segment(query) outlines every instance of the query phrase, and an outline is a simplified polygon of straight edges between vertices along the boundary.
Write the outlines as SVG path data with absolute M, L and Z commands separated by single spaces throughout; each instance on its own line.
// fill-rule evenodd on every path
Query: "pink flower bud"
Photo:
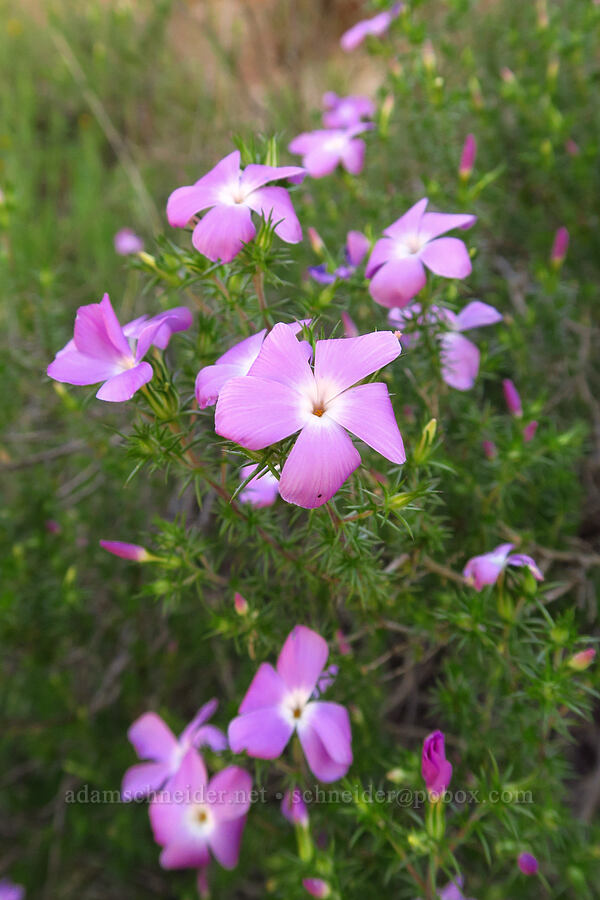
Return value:
M 234 606 L 235 610 L 238 615 L 243 616 L 247 615 L 249 610 L 249 606 L 245 598 L 237 591 L 234 596 Z
M 121 558 L 138 562 L 147 562 L 153 558 L 144 547 L 137 545 L 119 541 L 101 540 L 99 542 L 101 547 L 110 553 Z
M 509 411 L 513 415 L 517 417 L 522 417 L 523 411 L 520 396 L 512 380 L 508 379 L 504 379 L 502 383 L 505 401 Z
M 580 152 L 580 149 L 576 142 L 570 138 L 566 141 L 565 146 L 566 152 L 573 157 L 578 156 Z
M 511 84 L 516 81 L 516 77 L 513 71 L 509 67 L 503 66 L 500 73 L 503 81 L 507 84 Z
M 345 337 L 359 337 L 359 331 L 356 325 L 350 316 L 346 311 L 342 311 L 341 316 L 344 327 L 344 333 Z
M 596 655 L 596 650 L 593 648 L 589 648 L 573 655 L 567 663 L 569 667 L 575 671 L 581 672 L 586 670 L 592 663 Z
M 330 896 L 331 890 L 327 882 L 319 878 L 305 878 L 302 882 L 304 889 L 312 896 L 318 898 L 326 898 Z
M 556 268 L 560 268 L 566 257 L 569 241 L 569 233 L 566 227 L 563 226 L 556 231 L 550 257 L 552 265 Z
M 204 866 L 198 870 L 197 879 L 197 887 L 200 899 L 202 900 L 209 900 L 210 894 L 208 879 L 207 874 L 208 866 Z
M 45 521 L 45 528 L 48 533 L 53 534 L 58 534 L 62 532 L 62 527 L 58 521 L 50 519 Z
M 523 438 L 524 442 L 530 442 L 534 437 L 536 433 L 538 427 L 538 423 L 535 419 L 532 422 L 528 423 L 525 427 L 523 431 Z
M 351 647 L 342 631 L 339 629 L 335 631 L 335 636 L 338 646 L 338 650 L 341 655 L 350 655 L 352 651 Z
M 298 824 L 305 828 L 308 827 L 309 820 L 308 811 L 300 790 L 296 788 L 294 790 L 288 791 L 284 794 L 283 800 L 281 806 L 281 812 L 288 821 L 294 825 Z
M 309 239 L 312 249 L 316 254 L 321 255 L 324 249 L 324 243 L 322 239 L 319 234 L 314 227 L 310 226 L 307 229 Z
M 434 795 L 442 795 L 449 785 L 452 774 L 452 766 L 445 756 L 445 743 L 443 733 L 438 730 L 426 737 L 423 745 L 421 770 L 428 792 Z
M 523 851 L 518 857 L 517 862 L 519 868 L 524 875 L 535 875 L 539 868 L 538 860 L 531 854 Z
M 434 71 L 436 67 L 436 54 L 432 43 L 430 39 L 426 39 L 422 47 L 422 59 L 425 69 L 430 72 Z
M 144 250 L 144 244 L 141 238 L 129 228 L 123 228 L 116 233 L 114 237 L 114 247 L 116 252 L 121 255 L 127 255 L 139 253 Z
M 468 180 L 472 172 L 476 155 L 477 147 L 475 136 L 472 134 L 468 134 L 465 140 L 462 151 L 459 167 L 459 175 L 461 179 L 465 181 Z
M 485 457 L 490 460 L 494 459 L 497 455 L 497 450 L 496 446 L 492 441 L 488 440 L 484 440 L 482 443 L 482 447 Z

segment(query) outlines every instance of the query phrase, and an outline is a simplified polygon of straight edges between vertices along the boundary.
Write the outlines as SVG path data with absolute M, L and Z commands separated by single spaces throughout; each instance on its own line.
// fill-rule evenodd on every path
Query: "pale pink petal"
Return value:
M 371 278 L 381 266 L 395 258 L 397 245 L 396 241 L 391 238 L 382 238 L 375 243 L 365 270 L 365 274 L 367 278 Z
M 179 743 L 193 743 L 194 737 L 197 731 L 206 721 L 212 717 L 218 707 L 218 702 L 215 697 L 202 706 L 197 712 L 193 718 L 181 733 L 179 739 Z
M 293 447 L 284 466 L 279 486 L 280 496 L 288 502 L 307 508 L 316 508 L 328 501 L 360 464 L 361 458 L 345 431 L 331 419 L 325 415 L 320 418 L 311 415 Z
M 346 250 L 348 261 L 352 266 L 359 266 L 368 252 L 370 245 L 369 239 L 362 232 L 356 231 L 349 231 L 347 235 Z
M 244 205 L 231 205 L 219 204 L 211 209 L 194 228 L 192 242 L 195 248 L 213 262 L 220 261 L 228 263 L 243 249 L 243 245 L 253 239 L 256 233 L 255 227 L 252 222 L 250 209 Z
M 422 198 L 390 226 L 383 231 L 384 235 L 388 236 L 398 241 L 418 235 L 421 222 L 428 203 L 428 198 Z
M 208 865 L 210 861 L 210 855 L 208 851 L 208 844 L 207 839 L 198 837 L 191 838 L 187 837 L 182 843 L 176 842 L 165 847 L 160 856 L 160 864 L 162 868 L 169 870 L 175 870 L 185 868 L 199 868 Z
M 314 384 L 312 372 L 307 358 L 306 349 L 296 338 L 292 328 L 285 324 L 278 322 L 264 340 L 258 356 L 249 371 L 248 375 L 262 379 L 271 379 L 297 391 L 310 391 Z
M 294 138 L 288 146 L 288 150 L 294 154 L 305 155 L 320 147 L 328 137 L 331 137 L 331 130 L 317 130 L 312 132 L 304 132 Z
M 255 710 L 239 716 L 233 719 L 229 725 L 228 732 L 228 737 L 231 750 L 235 753 L 247 752 L 249 756 L 261 759 L 274 759 L 280 756 L 288 742 L 295 727 L 281 715 L 278 708 L 272 707 Z
M 324 177 L 332 173 L 340 162 L 341 156 L 340 148 L 332 148 L 322 145 L 311 150 L 303 159 L 304 166 L 311 177 L 316 178 Z
M 262 663 L 258 669 L 239 708 L 239 713 L 243 714 L 266 708 L 274 707 L 282 703 L 285 695 L 285 685 L 281 677 L 270 663 Z
M 513 548 L 513 544 L 508 543 L 497 546 L 492 552 L 474 557 L 468 561 L 463 571 L 463 575 L 469 584 L 479 591 L 486 585 L 494 584 L 505 567 L 508 556 Z
M 437 275 L 450 278 L 465 278 L 472 272 L 472 266 L 468 251 L 464 243 L 460 239 L 449 237 L 451 238 L 439 238 L 425 245 L 419 253 L 419 257 L 426 266 Z
M 215 429 L 216 433 L 252 450 L 262 449 L 291 435 L 304 426 L 307 414 L 300 396 L 294 389 L 270 379 L 253 377 L 248 375 L 242 378 L 235 378 L 228 381 L 221 390 L 217 403 L 215 415 Z
M 130 399 L 141 387 L 152 379 L 153 375 L 153 370 L 151 365 L 145 361 L 114 376 L 104 383 L 96 394 L 97 398 L 105 401 L 114 402 L 123 402 Z
M 336 703 L 319 701 L 311 703 L 307 709 L 308 714 L 307 719 L 308 727 L 312 728 L 318 735 L 329 756 L 336 762 L 350 767 L 353 759 L 351 745 L 351 730 L 349 716 L 345 707 Z M 304 727 L 301 721 L 298 731 L 301 740 Z
M 472 388 L 479 370 L 480 358 L 480 352 L 475 345 L 461 334 L 450 332 L 440 336 L 442 378 L 449 386 L 459 390 L 468 390 Z
M 536 580 L 540 581 L 544 580 L 544 576 L 535 562 L 532 557 L 524 554 L 511 554 L 507 559 L 507 565 L 510 565 L 518 567 L 527 567 Z
M 189 748 L 172 778 L 168 782 L 165 788 L 151 803 L 149 809 L 150 822 L 156 842 L 161 846 L 188 843 L 190 837 L 187 817 L 190 804 L 194 802 L 194 796 L 201 800 L 206 793 L 207 775 L 203 760 L 197 750 Z
M 210 725 L 204 725 L 198 729 L 193 740 L 193 746 L 199 749 L 206 746 L 216 753 L 219 753 L 228 748 L 227 739 L 223 731 L 218 727 Z
M 70 341 L 71 347 L 59 352 L 53 362 L 48 366 L 47 371 L 48 376 L 60 382 L 81 386 L 95 384 L 112 377 L 122 371 L 121 365 L 112 357 L 108 360 L 94 358 L 81 353 L 75 349 Z
M 248 772 L 238 766 L 231 765 L 216 774 L 211 780 L 208 787 L 208 795 L 212 811 L 219 822 L 230 821 L 246 814 L 249 810 L 251 801 L 252 779 Z
M 146 314 L 135 319 L 123 326 L 123 333 L 126 338 L 130 338 L 137 339 L 145 326 L 150 317 Z
M 240 492 L 239 497 L 240 502 L 245 503 L 249 503 L 256 508 L 261 508 L 272 505 L 276 500 L 279 494 L 279 481 L 269 470 L 258 477 L 252 478 Z M 240 477 L 243 481 L 250 476 L 259 467 L 255 464 L 242 467 L 240 473 Z
M 345 168 L 350 174 L 357 175 L 363 171 L 366 148 L 365 141 L 358 139 L 353 139 L 348 142 L 341 152 L 341 160 Z
M 346 311 L 341 311 L 341 317 L 344 328 L 344 334 L 346 338 L 355 337 L 359 337 L 359 331 L 357 326 L 353 320 L 350 316 Z
M 329 654 L 329 649 L 327 643 L 321 635 L 306 626 L 296 625 L 288 636 L 280 652 L 277 663 L 277 671 L 290 691 L 300 689 L 311 695 L 324 668 Z
M 301 167 L 295 166 L 275 167 L 266 165 L 253 164 L 249 164 L 242 173 L 241 180 L 241 187 L 245 194 L 256 191 L 268 183 L 274 181 L 294 179 L 305 174 L 305 170 Z
M 403 464 L 406 460 L 403 442 L 396 420 L 387 387 L 384 383 L 371 383 L 357 386 L 343 392 L 328 406 L 327 414 L 345 428 L 393 463 Z
M 246 816 L 242 816 L 232 820 L 220 822 L 208 838 L 210 849 L 221 866 L 226 869 L 233 869 L 237 865 L 242 835 L 246 821 Z
M 249 371 L 250 367 L 258 355 L 267 331 L 266 328 L 241 341 L 233 346 L 217 359 L 217 364 L 229 364 L 239 366 L 239 374 L 245 374 Z
M 142 714 L 131 726 L 126 734 L 140 759 L 147 759 L 160 762 L 169 762 L 173 753 L 177 750 L 177 741 L 171 730 L 159 715 L 153 712 Z
M 168 346 L 171 336 L 175 333 L 190 329 L 192 322 L 192 315 L 188 307 L 177 307 L 152 317 L 139 333 L 136 351 L 136 361 L 139 362 L 146 354 L 152 345 L 164 350 Z
M 438 236 L 456 228 L 465 229 L 470 228 L 477 220 L 477 216 L 465 214 L 425 213 L 421 221 L 418 236 L 425 241 L 431 241 Z
M 167 204 L 167 217 L 170 224 L 177 227 L 185 227 L 195 214 L 219 203 L 221 188 L 239 184 L 240 170 L 240 153 L 237 149 L 224 158 L 210 171 L 193 185 L 179 188 L 172 193 Z
M 462 331 L 477 327 L 481 327 L 497 323 L 503 319 L 502 314 L 491 305 L 478 301 L 472 301 L 463 308 L 456 318 L 456 323 L 458 330 Z
M 277 235 L 284 241 L 288 243 L 298 243 L 302 238 L 302 229 L 294 209 L 289 195 L 286 189 L 281 187 L 266 187 L 256 190 L 248 196 L 245 202 L 250 208 L 262 216 L 266 221 L 270 219 Z
M 105 293 L 100 303 L 100 307 L 107 335 L 118 352 L 124 356 L 128 356 L 131 351 L 127 340 L 124 335 L 122 328 L 117 318 L 113 308 L 108 294 Z M 81 344 L 79 340 L 75 337 L 76 344 L 79 350 L 85 352 L 89 352 Z
M 141 799 L 149 794 L 159 790 L 171 774 L 170 764 L 163 762 L 156 763 L 144 763 L 134 766 L 127 770 L 122 781 L 121 798 L 124 802 Z
M 398 357 L 401 352 L 401 345 L 392 331 L 373 332 L 354 338 L 343 338 L 317 341 L 315 352 L 315 377 L 317 384 L 324 394 L 324 399 L 328 400 L 380 369 Z
M 381 305 L 391 308 L 398 306 L 402 307 L 408 304 L 425 285 L 426 281 L 425 271 L 420 259 L 416 256 L 409 256 L 404 258 L 395 259 L 385 264 L 376 273 L 369 284 L 369 291 L 373 299 Z
M 195 395 L 200 409 L 204 409 L 207 407 L 215 404 L 224 385 L 233 378 L 239 377 L 242 374 L 238 365 L 217 364 L 205 367 L 198 372 L 195 384 Z
M 339 762 L 333 759 L 327 750 L 321 738 L 310 722 L 299 735 L 300 742 L 310 768 L 314 775 L 327 784 L 345 776 L 349 767 L 349 763 Z
M 74 345 L 79 352 L 95 359 L 117 363 L 121 362 L 125 358 L 131 358 L 131 350 L 114 314 L 107 294 L 101 303 L 80 307 L 77 311 L 74 329 Z

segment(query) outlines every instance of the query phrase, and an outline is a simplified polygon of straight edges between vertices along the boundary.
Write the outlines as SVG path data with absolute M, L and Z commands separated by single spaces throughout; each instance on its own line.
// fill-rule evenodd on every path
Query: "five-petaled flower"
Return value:
M 75 385 L 90 385 L 104 382 L 96 394 L 97 398 L 105 401 L 120 402 L 128 400 L 144 385 L 151 380 L 153 373 L 152 365 L 142 360 L 152 345 L 165 350 L 173 333 L 188 329 L 192 322 L 191 312 L 185 307 L 177 307 L 150 318 L 143 316 L 122 327 L 117 319 L 108 295 L 106 293 L 101 302 L 80 307 L 77 311 L 73 338 L 56 356 L 55 360 L 48 367 L 47 374 L 55 380 Z
M 241 170 L 241 153 L 236 150 L 220 161 L 216 166 L 193 185 L 180 187 L 170 195 L 167 206 L 167 219 L 172 226 L 185 227 L 200 211 L 209 210 L 194 227 L 192 241 L 195 248 L 212 261 L 230 262 L 257 233 L 252 220 L 252 211 L 271 221 L 277 235 L 286 243 L 298 243 L 302 237 L 301 227 L 286 189 L 278 186 L 265 186 L 270 182 L 293 178 L 299 178 L 305 174 L 303 169 L 295 166 L 281 167 L 252 164 Z
M 394 4 L 391 8 L 380 13 L 371 18 L 365 20 L 361 20 L 345 32 L 340 39 L 340 44 L 343 50 L 347 52 L 354 50 L 369 36 L 380 37 L 388 30 L 394 18 L 398 16 L 402 8 L 403 4 L 399 2 Z
M 143 240 L 130 228 L 122 228 L 114 235 L 114 247 L 116 252 L 121 255 L 127 255 L 140 253 L 144 248 Z
M 445 757 L 445 744 L 443 732 L 437 730 L 425 738 L 422 751 L 422 776 L 425 781 L 427 789 L 430 794 L 438 796 L 443 795 L 450 782 L 452 774 L 452 765 Z
M 301 155 L 303 166 L 311 177 L 320 178 L 332 173 L 341 164 L 350 174 L 357 175 L 362 172 L 366 148 L 363 140 L 356 136 L 375 127 L 369 123 L 358 123 L 348 128 L 324 129 L 302 133 L 291 141 L 288 148 L 291 153 Z
M 279 480 L 268 470 L 252 478 L 243 488 L 238 495 L 240 502 L 249 504 L 256 508 L 260 508 L 270 506 L 275 502 L 279 493 Z M 252 464 L 242 467 L 240 473 L 240 479 L 245 480 L 258 469 L 258 464 Z
M 261 664 L 239 708 L 239 715 L 229 724 L 228 735 L 231 748 L 236 754 L 246 750 L 250 756 L 262 759 L 274 759 L 280 756 L 293 734 L 297 732 L 309 766 L 316 777 L 325 782 L 331 782 L 344 776 L 352 763 L 351 734 L 349 717 L 346 708 L 336 703 L 313 700 L 315 689 L 324 670 L 329 651 L 327 643 L 319 634 L 304 626 L 298 625 L 289 634 L 280 653 L 275 669 L 269 662 Z
M 124 775 L 122 786 L 122 796 L 125 801 L 138 799 L 158 790 L 178 772 L 184 758 L 189 749 L 207 746 L 217 753 L 227 748 L 227 741 L 223 732 L 217 727 L 204 724 L 213 714 L 217 707 L 218 702 L 214 699 L 205 704 L 177 738 L 159 715 L 153 712 L 145 713 L 133 723 L 128 732 L 128 737 L 139 758 L 148 761 L 131 767 Z
M 281 806 L 281 811 L 285 818 L 292 824 L 301 826 L 304 828 L 308 827 L 309 821 L 308 811 L 301 792 L 298 788 L 291 789 L 285 792 Z
M 211 853 L 224 868 L 231 869 L 237 865 L 242 834 L 251 801 L 252 779 L 246 771 L 237 766 L 229 766 L 216 774 L 209 782 L 203 759 L 194 747 L 189 747 L 176 774 L 165 789 L 150 804 L 150 820 L 155 840 L 163 848 L 160 858 L 161 866 L 166 869 L 197 868 L 203 869 L 210 863 Z
M 381 305 L 392 308 L 406 306 L 426 284 L 425 266 L 435 274 L 449 278 L 466 278 L 472 270 L 469 254 L 464 242 L 454 237 L 439 237 L 454 228 L 467 229 L 475 223 L 476 216 L 468 214 L 449 214 L 425 212 L 428 200 L 424 197 L 382 233 L 386 235 L 375 244 L 366 268 L 366 276 L 371 279 L 370 292 L 374 300 Z
M 540 581 L 544 580 L 544 576 L 531 556 L 523 554 L 510 554 L 514 546 L 511 542 L 497 546 L 493 551 L 472 558 L 468 561 L 463 571 L 466 582 L 479 591 L 486 585 L 493 585 L 507 566 L 524 567 L 528 568 L 536 580 Z
M 310 509 L 326 503 L 359 465 L 362 460 L 347 432 L 351 432 L 393 463 L 402 464 L 406 459 L 402 438 L 398 428 L 386 384 L 380 383 L 357 384 L 364 378 L 396 358 L 402 349 L 392 331 L 377 332 L 354 338 L 322 340 L 316 342 L 314 372 L 303 348 L 286 325 L 277 324 L 265 339 L 260 353 L 246 377 L 230 379 L 220 392 L 215 415 L 216 432 L 250 450 L 260 450 L 300 432 L 282 470 L 278 491 L 284 500 Z
M 364 119 L 368 120 L 373 118 L 375 114 L 375 105 L 368 97 L 360 95 L 350 95 L 343 98 L 334 92 L 330 91 L 324 94 L 323 99 L 323 123 L 326 128 L 349 128 Z

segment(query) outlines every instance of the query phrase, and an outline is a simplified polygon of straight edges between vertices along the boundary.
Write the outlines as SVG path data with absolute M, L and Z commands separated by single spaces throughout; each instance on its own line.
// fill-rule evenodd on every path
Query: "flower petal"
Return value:
M 258 710 L 277 706 L 283 701 L 285 694 L 285 685 L 281 677 L 270 663 L 261 663 L 253 679 L 239 708 L 240 715 Z
M 415 256 L 410 256 L 405 258 L 395 259 L 385 264 L 376 273 L 369 284 L 369 291 L 373 299 L 379 304 L 389 308 L 406 306 L 425 285 L 426 281 L 425 271 L 419 257 Z
M 418 235 L 421 222 L 428 203 L 428 198 L 422 198 L 390 226 L 384 230 L 383 234 L 401 242 L 405 238 Z
M 47 371 L 48 376 L 60 382 L 75 385 L 89 385 L 98 383 L 112 377 L 122 371 L 122 367 L 112 358 L 108 360 L 94 358 L 81 353 L 74 348 L 73 341 L 58 353 L 54 361 L 48 366 Z
M 327 413 L 338 423 L 393 463 L 402 464 L 407 461 L 402 438 L 396 420 L 387 387 L 384 383 L 370 383 L 357 386 L 343 392 L 328 406 Z
M 176 227 L 185 227 L 193 216 L 201 211 L 219 203 L 220 190 L 231 184 L 238 184 L 240 175 L 240 151 L 236 150 L 224 158 L 210 171 L 193 185 L 179 188 L 172 193 L 167 204 L 167 217 L 170 224 Z
M 246 821 L 246 816 L 242 816 L 232 820 L 220 822 L 208 837 L 209 846 L 216 859 L 224 869 L 233 869 L 237 865 L 242 835 Z
M 153 375 L 153 370 L 151 365 L 145 361 L 114 376 L 104 383 L 96 394 L 97 398 L 105 401 L 114 402 L 123 402 L 129 400 L 141 387 L 152 379 Z
M 192 322 L 192 315 L 188 307 L 177 307 L 152 317 L 146 324 L 139 334 L 136 350 L 136 361 L 140 361 L 145 356 L 149 349 L 153 345 L 163 350 L 167 347 L 171 337 L 175 333 L 190 329 Z
M 231 261 L 243 248 L 243 244 L 253 239 L 256 233 L 255 227 L 252 222 L 250 209 L 243 204 L 233 205 L 220 204 L 213 207 L 201 220 L 194 229 L 192 237 L 192 242 L 195 248 L 213 262 L 220 261 L 226 263 Z
M 206 721 L 212 717 L 218 707 L 218 700 L 213 698 L 200 708 L 193 718 L 181 733 L 179 739 L 179 743 L 188 742 L 192 742 L 195 734 L 199 727 L 203 725 Z
M 248 375 L 254 377 L 273 380 L 292 389 L 297 392 L 311 392 L 314 388 L 314 378 L 307 358 L 306 349 L 297 339 L 292 328 L 288 324 L 277 323 L 264 340 L 258 356 L 249 371 Z
M 351 730 L 349 716 L 345 707 L 339 704 L 325 701 L 311 702 L 307 710 L 311 711 L 307 719 L 307 726 L 300 724 L 298 731 L 301 739 L 303 727 L 310 727 L 318 734 L 329 756 L 336 762 L 350 767 L 353 759 L 351 745 Z
M 346 249 L 346 253 L 348 261 L 352 266 L 359 266 L 368 252 L 370 245 L 369 239 L 361 232 L 352 230 L 347 233 Z
M 511 554 L 507 559 L 506 563 L 509 565 L 528 568 L 529 570 L 536 580 L 543 581 L 544 577 L 542 573 L 533 558 L 524 554 Z
M 131 358 L 131 350 L 113 311 L 108 295 L 104 295 L 103 300 L 99 303 L 80 307 L 77 311 L 74 329 L 74 345 L 79 352 L 95 359 L 110 361 L 117 363 L 122 362 L 123 358 Z
M 302 404 L 303 399 L 295 390 L 274 380 L 247 375 L 241 378 L 233 378 L 226 383 L 219 394 L 215 415 L 215 429 L 216 433 L 252 450 L 262 449 L 291 435 L 303 427 L 306 420 L 307 413 Z
M 287 687 L 291 691 L 298 689 L 306 691 L 308 696 L 312 693 L 325 666 L 329 653 L 329 649 L 327 643 L 321 635 L 306 626 L 296 625 L 288 636 L 280 652 L 277 663 L 277 672 Z
M 248 772 L 236 765 L 231 765 L 213 776 L 208 787 L 211 809 L 219 822 L 229 821 L 245 815 L 249 810 L 251 801 L 252 779 Z
M 494 324 L 502 320 L 503 318 L 502 314 L 491 305 L 478 301 L 472 301 L 464 307 L 456 317 L 456 323 L 458 330 L 462 331 L 478 327 Z
M 303 157 L 304 166 L 311 177 L 316 178 L 324 177 L 332 173 L 340 162 L 341 154 L 339 148 L 330 148 L 323 145 L 315 147 Z
M 280 496 L 287 501 L 306 508 L 316 508 L 328 501 L 360 464 L 361 458 L 345 431 L 330 418 L 325 415 L 320 418 L 312 415 L 304 426 L 285 463 L 279 485 Z
M 173 754 L 177 749 L 177 741 L 173 733 L 160 716 L 153 712 L 149 712 L 142 715 L 132 724 L 127 733 L 128 738 L 140 759 L 148 759 L 160 762 L 168 762 Z
M 314 775 L 322 781 L 328 783 L 343 777 L 348 772 L 349 764 L 337 762 L 330 755 L 316 729 L 309 724 L 299 735 L 300 742 L 310 768 Z
M 396 242 L 391 238 L 386 237 L 377 241 L 374 246 L 365 270 L 365 274 L 367 278 L 372 278 L 379 268 L 388 262 L 394 259 L 396 254 Z
M 374 332 L 354 338 L 345 338 L 322 340 L 316 341 L 315 358 L 315 377 L 319 391 L 325 395 L 323 399 L 329 400 L 345 390 L 381 368 L 399 356 L 401 352 L 401 346 L 393 332 L 387 330 L 379 332 Z
M 210 855 L 208 851 L 208 843 L 206 838 L 195 837 L 193 838 L 187 838 L 184 842 L 169 844 L 162 852 L 160 856 L 160 864 L 162 868 L 169 870 L 173 870 L 185 868 L 199 868 L 208 865 L 210 861 Z
M 451 387 L 464 391 L 472 388 L 479 370 L 480 358 L 480 353 L 476 345 L 461 334 L 453 332 L 448 332 L 440 336 L 442 379 Z
M 204 409 L 215 404 L 224 385 L 233 378 L 240 377 L 241 374 L 237 365 L 217 364 L 205 367 L 198 372 L 195 384 L 195 395 L 200 409 Z
M 228 737 L 231 750 L 235 753 L 247 752 L 249 756 L 261 759 L 274 759 L 280 756 L 292 735 L 294 728 L 292 723 L 283 718 L 277 707 L 269 707 L 256 710 L 239 716 L 233 719 L 229 725 L 228 732 Z
M 171 774 L 170 765 L 164 762 L 144 763 L 132 767 L 127 770 L 123 778 L 121 790 L 121 798 L 123 802 L 139 800 L 160 789 Z
M 507 558 L 514 545 L 509 543 L 505 543 L 498 546 L 491 552 L 474 557 L 468 561 L 463 571 L 463 575 L 469 584 L 470 584 L 479 592 L 485 585 L 491 585 L 495 583 L 506 564 Z
M 265 187 L 255 191 L 247 197 L 246 203 L 250 208 L 263 217 L 266 221 L 270 219 L 275 228 L 276 234 L 284 241 L 288 243 L 298 243 L 302 238 L 302 229 L 296 214 L 287 190 L 281 187 Z
M 357 175 L 363 171 L 366 148 L 365 141 L 358 139 L 353 139 L 346 144 L 341 153 L 341 160 L 345 169 L 351 174 Z
M 449 238 L 439 238 L 425 245 L 419 253 L 419 257 L 426 266 L 437 275 L 450 278 L 465 278 L 473 271 L 468 251 L 463 241 L 451 237 Z
M 250 164 L 244 170 L 241 176 L 240 185 L 244 193 L 254 192 L 268 183 L 274 181 L 285 180 L 303 175 L 306 171 L 301 167 L 295 166 L 275 167 L 266 165 Z
M 419 237 L 426 241 L 430 241 L 442 234 L 456 228 L 466 229 L 472 226 L 477 220 L 476 216 L 468 214 L 425 213 L 421 221 L 419 231 Z

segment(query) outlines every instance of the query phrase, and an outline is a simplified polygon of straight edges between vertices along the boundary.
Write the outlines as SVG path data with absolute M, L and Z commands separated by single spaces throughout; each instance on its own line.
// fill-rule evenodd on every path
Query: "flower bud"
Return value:
M 565 146 L 566 152 L 573 157 L 578 156 L 580 152 L 580 149 L 576 142 L 571 138 L 566 141 Z
M 535 419 L 532 422 L 528 423 L 525 427 L 523 431 L 523 439 L 526 443 L 532 441 L 536 433 L 538 427 L 538 423 Z
M 318 898 L 325 898 L 329 897 L 331 893 L 331 889 L 328 883 L 319 878 L 305 878 L 302 882 L 304 889 L 312 896 Z
M 150 561 L 154 558 L 144 547 L 126 542 L 107 540 L 100 540 L 99 542 L 101 547 L 110 553 L 118 557 L 125 559 L 142 563 Z
M 459 167 L 459 175 L 462 181 L 467 181 L 468 180 L 472 172 L 476 155 L 477 147 L 475 136 L 472 134 L 468 134 L 465 140 L 462 151 Z
M 482 447 L 485 457 L 490 460 L 494 459 L 497 455 L 497 450 L 496 446 L 492 441 L 488 440 L 484 440 L 482 443 Z
M 596 650 L 593 648 L 589 648 L 573 655 L 568 661 L 567 665 L 575 671 L 580 672 L 585 671 L 592 663 L 596 654 Z
M 444 793 L 450 782 L 452 774 L 452 766 L 445 756 L 445 743 L 443 733 L 438 730 L 426 737 L 422 748 L 422 765 L 421 770 L 428 792 L 436 798 Z
M 502 383 L 505 401 L 509 411 L 513 415 L 520 418 L 523 413 L 520 396 L 512 380 L 508 379 L 504 379 Z
M 234 605 L 235 611 L 238 615 L 243 616 L 247 615 L 249 610 L 249 606 L 245 598 L 237 591 L 234 596 Z
M 300 790 L 296 788 L 292 790 L 288 790 L 284 795 L 281 806 L 281 811 L 283 815 L 290 823 L 307 828 L 309 823 L 308 811 Z
M 341 316 L 344 328 L 344 336 L 348 338 L 353 337 L 359 337 L 359 331 L 356 325 L 350 316 L 346 311 L 342 311 Z
M 431 73 L 436 69 L 436 56 L 434 48 L 431 41 L 428 38 L 424 43 L 421 51 L 423 64 L 426 70 Z
M 566 256 L 569 243 L 569 233 L 566 227 L 563 226 L 556 231 L 550 257 L 551 264 L 555 269 L 559 269 L 562 265 Z
M 536 874 L 539 868 L 539 865 L 537 860 L 531 853 L 523 852 L 518 856 L 517 863 L 520 870 L 523 874 L 530 876 Z
M 312 249 L 317 255 L 321 256 L 323 252 L 325 246 L 323 241 L 319 234 L 315 228 L 311 226 L 307 227 L 307 232 Z

